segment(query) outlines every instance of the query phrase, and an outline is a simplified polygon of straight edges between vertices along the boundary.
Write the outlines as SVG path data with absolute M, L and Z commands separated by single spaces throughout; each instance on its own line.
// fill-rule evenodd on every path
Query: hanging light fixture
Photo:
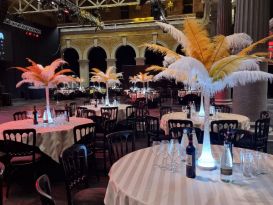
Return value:
M 174 4 L 172 0 L 169 0 L 167 3 L 167 9 L 169 9 L 169 11 L 172 11 Z

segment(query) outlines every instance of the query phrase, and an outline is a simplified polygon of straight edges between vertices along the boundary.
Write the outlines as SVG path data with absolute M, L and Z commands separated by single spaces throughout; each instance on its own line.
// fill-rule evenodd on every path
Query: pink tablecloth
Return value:
M 37 133 L 36 140 L 36 144 L 40 149 L 40 150 L 49 156 L 58 163 L 59 161 L 59 156 L 62 151 L 74 144 L 73 129 L 75 126 L 93 122 L 90 119 L 82 118 L 71 117 L 69 122 L 64 122 L 61 124 L 44 124 L 41 122 L 37 125 L 33 125 L 33 120 L 31 119 L 15 121 L 11 121 L 0 125 L 0 140 L 3 140 L 3 131 L 7 129 L 19 129 L 34 128 Z

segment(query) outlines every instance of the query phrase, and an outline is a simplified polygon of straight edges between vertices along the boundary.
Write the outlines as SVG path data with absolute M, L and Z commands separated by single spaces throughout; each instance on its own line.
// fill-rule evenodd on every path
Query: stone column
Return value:
M 233 32 L 231 32 L 232 26 L 232 5 L 231 0 L 220 0 L 218 1 L 217 10 L 217 29 L 216 27 L 217 34 L 228 35 L 229 35 Z M 230 105 L 232 104 L 231 93 L 231 89 L 226 88 L 226 89 L 222 91 L 215 94 L 215 103 L 218 104 L 226 104 Z
M 105 60 L 107 61 L 107 67 L 112 66 L 116 66 L 116 59 L 109 59 Z
M 236 6 L 237 6 L 236 12 L 235 27 L 235 33 L 244 32 L 248 34 L 256 41 L 268 35 L 269 31 L 269 25 L 268 27 L 269 18 L 270 0 L 237 0 Z M 263 81 L 248 85 L 235 87 L 233 90 L 233 112 L 241 114 L 248 116 L 252 122 L 259 118 L 260 111 L 267 109 L 267 82 Z M 263 71 L 267 71 L 268 67 L 267 63 L 262 63 L 260 69 Z M 259 52 L 264 49 L 259 48 Z
M 136 62 L 136 65 L 145 65 L 145 57 L 137 57 L 139 58 L 135 58 Z
M 90 79 L 89 78 L 89 61 L 87 60 L 79 60 L 80 72 L 80 78 L 84 79 L 84 83 L 83 81 L 82 86 L 87 87 L 89 86 Z
M 230 35 L 232 31 L 232 5 L 231 0 L 218 0 L 217 11 L 217 34 Z

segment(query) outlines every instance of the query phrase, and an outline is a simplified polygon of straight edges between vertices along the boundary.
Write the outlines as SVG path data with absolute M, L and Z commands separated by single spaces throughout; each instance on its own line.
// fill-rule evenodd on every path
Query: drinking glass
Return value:
M 152 144 L 152 152 L 155 156 L 155 167 L 157 164 L 158 159 L 157 159 L 160 154 L 160 141 L 153 141 Z
M 169 144 L 168 152 L 170 160 L 170 171 L 175 172 L 178 164 L 180 163 L 180 150 L 179 143 L 178 139 L 171 139 L 170 143 Z
M 253 177 L 255 172 L 254 167 L 253 167 L 255 162 L 254 161 L 253 155 L 250 151 L 246 150 L 242 150 L 241 153 L 242 154 L 241 158 L 242 168 L 243 176 L 248 177 Z
M 167 167 L 168 154 L 168 150 L 169 142 L 168 140 L 162 140 L 160 144 L 160 154 L 162 157 L 162 161 L 161 168 L 166 169 Z
M 187 113 L 188 109 L 187 111 L 187 106 L 182 106 L 182 112 Z
M 253 154 L 253 174 L 256 175 L 265 174 L 267 172 L 266 163 L 267 159 L 266 158 L 266 154 L 263 153 L 258 151 L 255 151 Z
M 215 114 L 217 120 L 220 116 L 221 110 L 222 109 L 215 109 Z
M 152 150 L 153 154 L 157 156 L 158 155 L 160 154 L 160 141 L 153 141 L 152 144 Z

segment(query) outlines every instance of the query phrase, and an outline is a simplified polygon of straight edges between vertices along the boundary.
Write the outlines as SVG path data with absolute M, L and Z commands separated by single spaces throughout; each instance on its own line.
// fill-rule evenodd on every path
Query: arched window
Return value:
M 161 66 L 163 65 L 164 55 L 160 54 L 162 53 L 156 53 L 158 52 L 151 51 L 147 49 L 145 51 L 145 65 L 156 65 Z
M 120 46 L 117 50 L 115 55 L 116 57 L 116 65 L 118 72 L 122 72 L 122 67 L 125 65 L 136 65 L 136 63 L 135 59 L 136 55 L 135 51 L 131 46 L 127 45 L 125 46 Z
M 97 68 L 103 71 L 106 71 L 107 65 L 106 59 L 107 57 L 105 50 L 101 47 L 97 46 L 99 47 L 94 47 L 90 49 L 88 56 L 89 62 L 89 67 L 90 69 L 95 68 Z
M 80 76 L 79 67 L 79 55 L 77 51 L 73 48 L 68 48 L 64 50 L 63 57 L 66 62 L 68 62 L 68 65 L 64 66 L 67 68 L 71 69 L 74 73 L 76 75 L 79 77 Z

